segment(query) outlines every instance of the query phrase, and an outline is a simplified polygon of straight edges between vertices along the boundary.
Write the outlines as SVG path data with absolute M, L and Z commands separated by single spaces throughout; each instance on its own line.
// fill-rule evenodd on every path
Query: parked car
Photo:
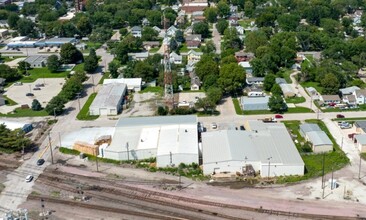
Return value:
M 45 160 L 42 158 L 37 161 L 37 165 L 40 166 L 44 164 Z
M 38 87 L 34 87 L 36 88 L 33 88 L 33 90 L 40 90 L 42 89 Z
M 22 85 L 22 82 L 15 82 L 14 84 L 15 86 L 19 86 Z
M 245 128 L 242 124 L 240 127 L 240 130 L 245 130 Z
M 35 95 L 32 93 L 26 93 L 26 96 L 31 96 L 31 97 Z
M 353 136 L 357 134 L 355 133 L 350 133 L 352 134 L 348 134 L 348 138 L 353 139 L 355 137 Z
M 336 117 L 337 118 L 345 118 L 345 116 L 341 114 L 337 114 Z
M 276 114 L 275 117 L 277 119 L 282 119 L 284 117 L 282 115 L 278 114 Z
M 212 124 L 211 122 L 211 128 L 213 129 L 217 129 L 218 126 L 217 125 L 214 121 Z
M 32 175 L 28 175 L 25 180 L 27 182 L 31 182 L 33 180 L 33 176 Z
M 42 83 L 39 83 L 34 86 L 36 87 L 42 87 L 46 86 Z

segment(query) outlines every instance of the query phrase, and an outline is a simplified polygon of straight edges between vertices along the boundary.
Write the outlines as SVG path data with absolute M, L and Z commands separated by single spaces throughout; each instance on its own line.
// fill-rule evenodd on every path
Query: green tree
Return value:
M 284 15 L 280 15 L 277 20 L 280 28 L 284 31 L 295 31 L 299 24 L 300 20 L 300 16 L 291 14 L 282 14 Z
M 52 55 L 47 58 L 47 67 L 51 72 L 55 72 L 60 68 L 61 64 L 61 63 L 57 55 Z
M 183 33 L 181 30 L 177 30 L 175 34 L 175 35 L 174 39 L 178 42 L 183 43 L 185 41 Z
M 12 82 L 17 80 L 21 78 L 22 77 L 21 73 L 18 72 L 17 69 L 9 67 L 9 66 L 4 64 L 0 64 L 0 78 L 2 78 L 6 79 L 6 82 Z
M 32 102 L 31 109 L 34 111 L 38 111 L 42 110 L 42 107 L 40 103 L 37 99 L 34 99 Z
M 225 30 L 228 28 L 229 24 L 227 20 L 220 18 L 222 19 L 219 19 L 216 25 L 216 27 L 218 31 L 221 35 L 224 34 Z
M 27 138 L 25 137 L 25 133 L 19 129 L 13 130 L 13 131 L 7 128 L 5 124 L 0 124 L 0 149 L 9 152 L 19 151 L 23 149 L 23 146 L 25 150 L 26 149 L 32 145 L 31 141 Z
M 271 91 L 272 88 L 275 83 L 276 75 L 272 74 L 267 74 L 264 78 L 263 87 L 265 91 Z
M 83 60 L 83 56 L 81 52 L 73 45 L 70 43 L 66 43 L 61 46 L 61 50 L 60 54 L 61 58 L 61 62 L 65 64 L 69 64 L 79 62 L 77 61 Z
M 29 67 L 31 67 L 29 63 L 24 61 L 20 61 L 18 64 L 18 67 L 17 67 L 20 73 L 22 74 L 27 73 L 25 72 L 31 68 Z
M 339 90 L 340 86 L 339 80 L 338 79 L 335 75 L 331 73 L 326 73 L 324 77 L 320 82 L 322 87 L 323 87 L 323 93 L 326 94 L 337 94 Z
M 222 1 L 218 2 L 217 7 L 218 15 L 223 18 L 225 18 L 229 16 L 230 14 L 230 8 L 228 4 L 227 5 L 226 1 L 220 0 Z
M 212 40 L 207 40 L 209 41 L 206 41 L 205 45 L 201 46 L 201 51 L 206 54 L 213 53 L 216 51 L 216 47 Z
M 111 38 L 113 33 L 112 29 L 105 27 L 102 26 L 100 27 L 93 28 L 92 32 L 89 37 L 89 40 L 93 42 L 103 43 Z
M 200 80 L 204 82 L 206 77 L 209 75 L 214 75 L 217 77 L 219 74 L 219 69 L 218 64 L 214 61 L 213 61 L 211 56 L 206 56 L 208 57 L 202 57 L 200 61 L 196 63 L 195 67 L 195 71 L 196 75 L 200 78 Z
M 266 71 L 267 73 L 266 68 L 262 60 L 257 58 L 255 58 L 251 60 L 250 63 L 252 67 L 253 71 L 253 75 L 259 77 L 263 77 L 264 75 L 265 77 Z
M 232 64 L 227 64 L 222 66 L 220 70 L 220 72 L 218 80 L 218 84 L 220 88 L 224 91 L 229 93 L 233 93 L 237 91 L 244 86 L 246 77 L 246 73 L 243 67 L 240 66 L 234 63 L 230 63 Z
M 20 16 L 19 18 L 18 14 L 14 13 L 10 13 L 7 20 L 9 27 L 13 29 L 14 28 L 16 28 L 17 24 L 18 20 L 19 22 Z
M 245 39 L 246 51 L 252 52 L 255 53 L 257 48 L 261 46 L 264 46 L 268 44 L 268 39 L 266 35 L 263 31 L 253 31 L 248 33 Z
M 164 106 L 159 106 L 157 110 L 157 115 L 163 116 L 168 114 L 169 110 L 167 106 L 163 107 Z
M 277 113 L 282 113 L 287 111 L 287 106 L 283 99 L 280 95 L 272 95 L 269 99 L 268 106 L 272 112 Z
M 216 104 L 211 100 L 209 98 L 205 97 L 206 98 L 199 98 L 195 104 L 196 109 L 203 109 L 205 113 L 206 112 L 213 112 L 215 109 L 216 108 Z
M 252 17 L 254 12 L 255 7 L 252 1 L 245 1 L 244 10 L 245 15 L 249 17 Z
M 274 84 L 273 85 L 270 91 L 271 91 L 272 95 L 280 95 L 280 97 L 283 93 L 281 88 L 279 84 L 276 83 Z
M 240 39 L 236 29 L 234 28 L 227 28 L 224 33 L 224 41 L 222 46 L 224 50 L 231 48 L 235 50 L 239 50 L 242 48 L 243 44 L 242 40 Z
M 23 18 L 22 18 L 18 20 L 17 25 L 17 30 L 21 36 L 37 37 L 35 36 L 37 36 L 36 32 L 35 25 L 31 20 Z
M 196 34 L 201 34 L 203 38 L 205 38 L 209 37 L 211 33 L 210 34 L 209 25 L 205 22 L 198 22 L 193 25 L 193 32 Z
M 108 69 L 110 73 L 113 78 L 117 78 L 119 75 L 118 70 L 120 66 L 120 62 L 119 64 L 118 60 L 113 60 L 113 61 L 109 63 L 108 68 Z
M 138 77 L 143 79 L 144 81 L 149 82 L 155 79 L 157 76 L 153 66 L 146 62 L 141 61 L 137 61 L 134 68 L 134 77 Z
M 146 27 L 143 28 L 142 33 L 142 38 L 140 38 L 144 41 L 152 41 L 156 40 L 159 34 L 158 32 L 151 27 L 146 26 Z
M 208 89 L 206 93 L 207 98 L 211 101 L 216 104 L 218 104 L 221 99 L 222 99 L 223 93 L 221 89 L 216 87 L 212 87 Z
M 45 110 L 49 115 L 53 115 L 55 112 L 57 116 L 58 115 L 62 114 L 62 113 L 64 109 L 64 101 L 61 97 L 57 96 L 56 96 L 54 97 L 53 97 L 47 105 L 46 104 Z
M 89 35 L 92 31 L 92 24 L 90 20 L 87 16 L 81 16 L 78 20 L 76 24 L 76 28 L 78 29 L 81 36 L 85 36 Z
M 209 7 L 205 9 L 204 14 L 205 17 L 207 21 L 211 23 L 215 23 L 217 20 L 217 8 L 211 7 Z
M 94 48 L 91 48 L 89 54 L 89 55 L 85 60 L 84 67 L 84 71 L 88 72 L 90 73 L 95 71 L 98 67 L 98 58 L 97 56 Z

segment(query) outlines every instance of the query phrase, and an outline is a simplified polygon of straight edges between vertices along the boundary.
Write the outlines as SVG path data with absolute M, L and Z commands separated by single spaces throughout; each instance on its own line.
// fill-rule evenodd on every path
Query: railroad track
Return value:
M 279 210 L 263 209 L 262 207 L 258 208 L 251 207 L 247 206 L 242 206 L 230 204 L 214 202 L 179 196 L 161 192 L 151 190 L 143 189 L 142 188 L 129 185 L 120 181 L 90 177 L 74 174 L 66 173 L 59 171 L 52 171 L 52 174 L 48 173 L 43 174 L 50 178 L 58 177 L 56 175 L 62 175 L 71 178 L 85 179 L 92 182 L 99 184 L 102 182 L 109 185 L 119 189 L 129 190 L 129 191 L 142 194 L 147 198 L 151 197 L 160 198 L 158 197 L 170 199 L 174 201 L 178 201 L 185 202 L 189 204 L 196 204 L 228 209 L 241 210 L 252 212 L 262 213 L 272 215 L 295 217 L 313 219 L 321 219 L 344 220 L 353 220 L 364 219 L 366 218 L 354 217 L 341 216 L 327 215 L 321 215 L 308 213 L 290 212 L 283 211 Z M 114 188 L 110 193 L 116 193 Z M 230 219 L 231 216 L 226 216 Z M 112 188 L 104 190 L 111 190 Z
M 147 194 L 141 193 L 136 193 L 132 191 L 128 190 L 112 188 L 101 186 L 96 187 L 94 186 L 86 186 L 84 185 L 82 189 L 87 195 L 107 202 L 120 204 L 130 206 L 141 209 L 153 212 L 167 215 L 172 216 L 180 217 L 186 219 L 190 219 L 205 220 L 208 218 L 198 218 L 200 217 L 184 214 L 179 213 L 181 212 L 175 212 L 169 211 L 159 208 L 143 205 L 138 201 L 142 201 L 165 207 L 175 208 L 175 209 L 187 211 L 202 215 L 213 216 L 217 217 L 221 219 L 239 220 L 243 220 L 243 218 L 239 218 L 214 212 L 209 211 L 180 204 L 174 203 L 167 201 L 161 200 L 161 198 L 155 197 L 154 198 Z M 42 177 L 38 179 L 40 183 L 62 190 L 77 193 L 80 191 L 74 187 L 70 187 L 66 184 L 67 180 L 62 180 L 58 179 L 57 184 L 49 179 L 45 179 L 41 176 Z M 118 196 L 119 199 L 110 197 L 112 196 Z M 108 194 L 110 196 L 102 195 L 100 194 L 102 193 Z M 128 200 L 120 199 L 122 198 L 128 198 Z

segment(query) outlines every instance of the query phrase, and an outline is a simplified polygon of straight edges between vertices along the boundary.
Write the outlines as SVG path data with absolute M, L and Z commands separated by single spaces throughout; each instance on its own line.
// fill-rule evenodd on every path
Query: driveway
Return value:
M 213 36 L 213 43 L 215 44 L 216 48 L 216 52 L 217 54 L 221 54 L 221 36 L 216 27 L 216 23 L 214 24 L 213 25 L 213 32 L 212 30 Z
M 303 103 L 296 104 L 296 106 L 299 106 L 309 108 L 316 112 L 318 109 L 311 97 L 307 94 L 303 87 L 299 84 L 295 77 L 295 76 L 301 72 L 297 71 L 294 71 L 296 72 L 291 73 L 290 77 L 292 81 L 292 86 L 296 92 L 306 99 L 307 100 Z

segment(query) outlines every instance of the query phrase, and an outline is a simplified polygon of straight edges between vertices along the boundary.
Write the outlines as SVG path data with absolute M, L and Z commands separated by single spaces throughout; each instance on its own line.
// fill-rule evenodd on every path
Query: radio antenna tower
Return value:
M 172 80 L 172 75 L 170 59 L 170 42 L 169 38 L 167 34 L 167 21 L 165 17 L 165 12 L 164 14 L 164 18 L 163 18 L 165 34 L 164 49 L 164 94 L 166 102 L 168 106 L 173 107 L 174 103 L 174 98 Z

